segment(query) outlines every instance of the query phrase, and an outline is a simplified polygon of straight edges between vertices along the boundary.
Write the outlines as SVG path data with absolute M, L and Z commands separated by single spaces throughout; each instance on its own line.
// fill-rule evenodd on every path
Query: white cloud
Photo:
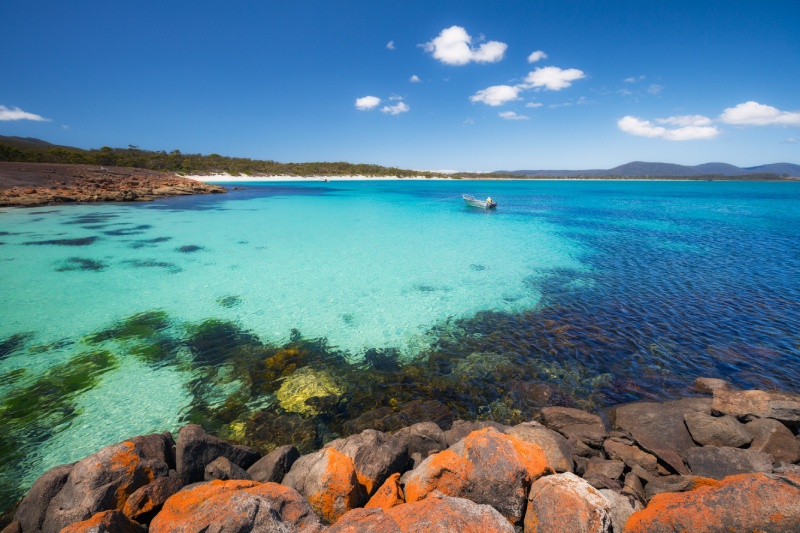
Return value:
M 43 121 L 49 122 L 50 120 L 39 115 L 27 112 L 24 111 L 17 107 L 11 108 L 7 108 L 6 106 L 0 105 L 0 121 L 15 121 L 20 120 Z
M 617 125 L 621 131 L 633 135 L 651 138 L 659 138 L 672 141 L 701 140 L 712 139 L 719 135 L 718 127 L 711 125 L 702 126 L 698 125 L 686 125 L 671 129 L 655 125 L 651 122 L 634 116 L 625 116 L 617 121 Z M 672 124 L 672 122 L 664 122 L 673 119 L 679 119 L 688 117 L 670 117 L 670 119 L 658 119 L 657 122 L 663 122 Z
M 398 95 L 390 95 L 389 100 L 392 101 L 398 101 L 403 100 L 403 97 Z
M 647 92 L 652 95 L 657 95 L 661 93 L 663 91 L 664 87 L 660 85 L 656 84 L 652 84 L 647 88 Z
M 400 101 L 396 104 L 391 106 L 384 106 L 381 110 L 381 112 L 386 113 L 393 115 L 398 115 L 405 112 L 409 112 L 410 108 L 405 102 Z
M 750 101 L 739 104 L 732 108 L 726 108 L 721 115 L 719 120 L 725 123 L 739 125 L 771 125 L 800 126 L 800 112 L 792 112 L 782 111 L 774 107 L 753 101 Z
M 540 50 L 538 50 L 533 52 L 529 55 L 527 59 L 528 63 L 534 63 L 539 61 L 548 57 L 546 53 Z
M 395 48 L 395 44 L 393 40 L 391 40 L 386 44 L 386 48 L 390 50 L 394 50 Z
M 471 62 L 488 63 L 499 62 L 503 57 L 508 45 L 497 41 L 489 41 L 476 48 L 471 47 L 472 39 L 463 27 L 457 26 L 452 27 L 442 30 L 440 34 L 430 42 L 421 45 L 427 52 L 431 52 L 434 58 L 446 64 L 453 65 L 464 65 Z
M 563 69 L 551 66 L 539 68 L 529 73 L 525 80 L 529 84 L 533 87 L 543 87 L 546 89 L 557 91 L 571 86 L 571 82 L 577 80 L 585 78 L 584 72 L 578 69 Z
M 498 116 L 504 119 L 509 120 L 528 120 L 530 117 L 522 115 L 519 115 L 513 111 L 505 111 L 498 113 Z
M 381 99 L 377 97 L 373 96 L 366 96 L 361 98 L 357 98 L 355 102 L 355 107 L 360 110 L 370 110 L 376 107 L 381 104 Z
M 710 126 L 714 123 L 710 118 L 700 115 L 685 115 L 683 116 L 674 116 L 663 119 L 656 119 L 656 122 L 663 124 L 668 124 L 681 127 L 692 126 Z
M 789 137 L 786 141 L 783 142 L 790 144 L 795 144 L 797 143 L 797 139 L 793 137 Z
M 530 108 L 538 108 L 543 106 L 545 104 L 543 104 L 539 102 L 529 102 L 525 104 L 525 107 Z
M 636 76 L 630 77 L 627 78 L 623 80 L 626 83 L 636 83 L 645 79 L 645 75 L 641 75 L 637 77 Z
M 415 83 L 420 83 L 422 80 L 416 75 L 412 75 L 409 80 L 410 82 Z
M 504 85 L 500 85 L 496 86 L 492 86 L 477 92 L 469 98 L 473 102 L 482 102 L 490 106 L 498 106 L 510 101 L 517 100 L 520 89 L 519 87 Z

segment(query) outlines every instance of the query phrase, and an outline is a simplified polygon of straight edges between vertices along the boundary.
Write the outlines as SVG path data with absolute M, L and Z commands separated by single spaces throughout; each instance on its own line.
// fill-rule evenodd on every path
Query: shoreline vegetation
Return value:
M 258 449 L 215 437 L 194 423 L 181 427 L 175 440 L 169 432 L 134 437 L 103 449 L 75 463 L 55 467 L 38 478 L 22 501 L 0 521 L 3 533 L 64 532 L 283 531 L 313 533 L 399 533 L 432 531 L 641 533 L 749 531 L 791 532 L 800 530 L 800 437 L 795 436 L 800 423 L 800 394 L 736 389 L 721 379 L 699 377 L 681 399 L 663 402 L 638 402 L 616 405 L 597 413 L 566 407 L 544 407 L 525 422 L 512 426 L 490 421 L 456 420 L 443 425 L 419 410 L 394 432 L 365 429 L 331 441 L 304 455 L 291 443 L 262 455 Z

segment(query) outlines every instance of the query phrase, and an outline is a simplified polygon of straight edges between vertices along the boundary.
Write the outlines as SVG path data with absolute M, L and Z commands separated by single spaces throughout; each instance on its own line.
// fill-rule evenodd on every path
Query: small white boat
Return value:
M 497 203 L 491 200 L 491 198 L 487 198 L 487 200 L 477 200 L 474 196 L 463 194 L 462 197 L 465 201 L 468 206 L 480 208 L 485 209 L 492 209 L 497 207 Z

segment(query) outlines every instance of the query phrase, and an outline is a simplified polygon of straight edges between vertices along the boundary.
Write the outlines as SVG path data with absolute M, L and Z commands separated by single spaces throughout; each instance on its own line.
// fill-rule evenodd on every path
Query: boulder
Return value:
M 20 523 L 22 530 L 27 532 L 40 530 L 43 524 L 48 507 L 51 501 L 64 486 L 71 471 L 75 464 L 58 466 L 44 473 L 37 479 L 20 504 L 13 518 Z
M 438 425 L 432 422 L 421 422 L 411 426 L 402 428 L 397 431 L 392 435 L 406 447 L 409 457 L 415 453 L 419 453 L 423 459 L 432 453 L 439 452 L 448 446 L 445 434 Z
M 767 453 L 773 456 L 776 462 L 784 462 L 791 463 L 800 459 L 800 443 L 786 426 L 776 420 L 764 418 L 754 420 L 744 425 L 745 429 L 753 439 L 748 449 Z
M 300 456 L 298 449 L 291 445 L 284 445 L 274 450 L 260 459 L 246 470 L 251 479 L 264 483 L 269 482 L 281 483 L 284 477 L 294 463 Z
M 544 452 L 550 465 L 557 473 L 568 472 L 573 472 L 574 468 L 573 458 L 574 450 L 566 438 L 560 434 L 542 425 L 535 422 L 527 422 L 515 426 L 507 430 L 506 433 L 526 442 L 534 444 L 540 447 Z
M 55 533 L 72 524 L 89 519 L 98 512 L 109 510 L 122 510 L 129 496 L 139 488 L 148 484 L 160 477 L 166 477 L 169 471 L 167 465 L 159 460 L 144 459 L 144 452 L 131 441 L 127 441 L 107 447 L 75 464 L 62 488 L 52 499 L 48 507 L 41 530 L 46 533 Z
M 179 430 L 176 451 L 176 459 L 177 471 L 185 485 L 204 480 L 205 467 L 218 457 L 224 457 L 243 469 L 249 468 L 260 458 L 260 454 L 251 448 L 245 446 L 233 445 L 223 440 L 208 434 L 199 426 L 190 423 Z
M 489 427 L 472 433 L 447 450 L 430 456 L 419 467 L 401 476 L 406 502 L 420 501 L 435 490 L 450 496 L 468 499 L 478 504 L 488 504 L 496 509 L 513 524 L 521 523 L 525 508 L 528 489 L 531 483 L 543 475 L 553 473 L 544 453 L 539 447 Z
M 752 442 L 752 436 L 745 430 L 744 426 L 733 417 L 729 416 L 714 417 L 700 412 L 694 412 L 684 415 L 685 422 L 693 440 L 701 446 L 709 445 L 716 446 L 741 447 Z
M 514 527 L 496 509 L 489 505 L 482 505 L 466 499 L 449 497 L 435 490 L 422 500 L 397 506 L 392 508 L 385 512 L 397 525 L 402 533 L 441 532 L 476 533 L 514 533 Z
M 175 442 L 172 436 L 168 431 L 160 434 L 151 434 L 143 436 L 138 436 L 128 440 L 132 441 L 142 452 L 144 458 L 148 459 L 159 460 L 167 464 L 170 469 L 176 469 L 175 452 Z
M 684 492 L 709 484 L 715 485 L 716 481 L 709 478 L 704 478 L 697 476 L 670 475 L 657 478 L 647 484 L 645 488 L 645 497 L 647 501 L 651 500 L 655 495 L 669 492 Z
M 800 530 L 800 476 L 779 476 L 760 473 L 736 475 L 683 493 L 667 493 L 655 495 L 644 510 L 634 513 L 626 524 L 624 533 L 667 533 L 684 532 L 701 533 L 750 532 L 791 533 Z
M 389 509 L 398 505 L 405 503 L 403 492 L 399 482 L 400 478 L 400 473 L 396 473 L 391 475 L 369 500 L 364 508 L 376 508 Z
M 599 416 L 578 409 L 562 407 L 546 407 L 541 410 L 544 425 L 564 435 L 568 439 L 572 438 L 594 448 L 602 447 L 603 442 L 608 436 L 605 425 Z
M 365 430 L 359 434 L 330 442 L 325 447 L 333 448 L 351 458 L 354 463 L 357 477 L 366 498 L 371 497 L 390 475 L 399 472 L 403 472 L 408 462 L 407 448 L 404 442 L 382 432 L 374 430 Z M 360 501 L 359 506 L 364 504 Z
M 695 448 L 686 452 L 686 459 L 693 475 L 719 480 L 732 475 L 745 473 L 764 472 L 771 472 L 774 459 L 771 455 L 763 452 L 746 449 L 723 447 L 706 446 L 701 448 Z
M 128 518 L 125 514 L 118 510 L 113 510 L 97 513 L 87 520 L 75 523 L 61 530 L 61 533 L 143 533 L 145 529 Z
M 174 494 L 178 492 L 183 486 L 181 481 L 176 472 L 172 470 L 169 477 L 158 478 L 151 483 L 138 489 L 128 498 L 122 511 L 126 516 L 139 523 L 144 524 L 149 523 L 152 519 L 161 509 L 166 500 Z
M 629 404 L 613 408 L 610 412 L 615 427 L 627 432 L 644 450 L 658 457 L 678 473 L 686 475 L 689 471 L 682 458 L 686 450 L 696 447 L 685 425 L 684 418 L 687 413 L 698 412 L 710 414 L 711 399 L 705 398 L 689 398 L 663 403 L 642 402 Z
M 221 532 L 248 531 L 316 531 L 319 526 L 319 521 L 308 502 L 295 490 L 275 483 L 260 483 L 253 481 L 241 480 L 215 481 L 199 483 L 185 489 L 170 497 L 150 524 L 149 533 L 179 533 L 209 531 Z
M 619 481 L 625 469 L 625 463 L 618 460 L 607 460 L 595 458 L 589 460 L 586 464 L 585 470 L 582 476 L 590 485 L 597 489 L 611 489 L 619 491 L 624 486 Z
M 472 432 L 491 427 L 502 433 L 506 433 L 511 427 L 492 421 L 475 421 L 471 422 L 462 420 L 455 420 L 450 429 L 444 432 L 446 443 L 448 447 L 453 445 L 467 436 Z
M 609 502 L 603 495 L 584 480 L 571 473 L 563 473 L 540 478 L 531 486 L 528 505 L 524 522 L 524 533 L 571 533 L 575 532 L 596 533 L 611 533 L 611 522 Z
M 314 453 L 300 457 L 294 464 L 282 483 L 296 490 L 307 498 L 314 511 L 325 521 L 332 524 L 348 511 L 362 505 L 366 500 L 361 486 L 358 481 L 354 461 L 331 446 Z
M 695 389 L 700 392 L 713 394 L 717 389 L 730 389 L 730 384 L 723 379 L 700 377 L 695 379 L 694 384 Z
M 232 463 L 225 457 L 219 457 L 205 467 L 204 476 L 204 481 L 221 480 L 247 480 L 251 479 L 248 473 L 240 467 Z
M 622 532 L 627 521 L 633 513 L 643 509 L 643 505 L 636 499 L 619 493 L 609 489 L 598 490 L 608 502 L 609 506 L 608 514 L 612 525 L 612 531 L 616 533 Z
M 386 515 L 383 509 L 379 508 L 358 508 L 350 511 L 341 517 L 339 521 L 324 532 L 326 533 L 402 533 L 396 522 Z
M 605 441 L 603 447 L 610 459 L 622 461 L 630 467 L 638 466 L 652 474 L 656 473 L 658 469 L 658 463 L 657 458 L 653 455 L 645 452 L 636 446 L 625 444 L 625 442 L 617 438 L 610 438 Z
M 785 392 L 753 390 L 742 391 L 725 389 L 716 389 L 714 393 L 713 401 L 711 407 L 713 411 L 735 417 L 741 420 L 748 421 L 758 418 L 770 418 L 785 422 L 800 422 L 800 395 L 793 393 Z
M 3 528 L 0 533 L 23 533 L 23 529 L 19 521 L 14 520 Z
M 624 485 L 621 493 L 637 500 L 641 502 L 645 502 L 645 492 L 640 478 L 632 472 L 625 473 Z

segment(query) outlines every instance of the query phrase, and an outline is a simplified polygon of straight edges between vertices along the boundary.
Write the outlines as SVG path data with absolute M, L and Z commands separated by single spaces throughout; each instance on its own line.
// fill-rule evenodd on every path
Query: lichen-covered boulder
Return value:
M 624 533 L 719 533 L 742 532 L 794 533 L 800 530 L 800 476 L 791 474 L 784 476 L 759 473 L 735 475 L 716 483 L 708 483 L 688 492 L 659 494 L 652 499 L 644 510 L 634 513 L 626 524 Z
M 324 532 L 326 533 L 402 533 L 396 522 L 386 515 L 383 509 L 379 508 L 359 508 L 350 511 L 341 517 L 339 521 Z
M 358 481 L 355 466 L 352 459 L 334 448 L 325 448 L 317 452 L 302 457 L 295 462 L 288 474 L 284 477 L 283 484 L 296 490 L 307 498 L 314 511 L 325 521 L 332 524 L 348 511 L 361 505 L 365 500 L 362 488 Z
M 168 476 L 168 465 L 159 459 L 146 459 L 146 453 L 130 440 L 105 448 L 75 464 L 71 470 L 63 487 L 50 501 L 41 530 L 46 533 L 55 533 L 72 524 L 88 519 L 98 512 L 109 510 L 122 510 L 129 496 L 141 487 L 150 483 L 160 477 Z
M 573 472 L 574 468 L 573 458 L 574 450 L 572 446 L 564 436 L 542 425 L 535 422 L 528 422 L 513 427 L 506 431 L 507 434 L 514 436 L 522 440 L 539 446 L 544 452 L 552 468 L 558 473 L 567 472 Z
M 206 466 L 219 457 L 225 457 L 238 466 L 244 469 L 248 468 L 260 458 L 260 454 L 251 448 L 245 446 L 233 445 L 221 439 L 208 434 L 199 426 L 194 424 L 189 424 L 179 430 L 176 448 L 176 463 L 177 471 L 185 485 L 204 480 Z
M 471 433 L 488 427 L 492 427 L 501 433 L 505 433 L 510 427 L 500 423 L 488 420 L 471 421 L 457 420 L 452 423 L 451 428 L 444 432 L 445 440 L 448 447 L 453 445 L 467 436 Z
M 62 529 L 60 533 L 142 533 L 146 530 L 141 526 L 130 520 L 123 512 L 116 510 L 104 511 L 96 514 L 87 520 L 75 523 Z
M 294 463 L 300 456 L 298 449 L 291 445 L 285 445 L 275 449 L 260 459 L 249 468 L 248 467 L 247 472 L 253 480 L 261 482 L 271 482 L 280 483 L 291 468 Z
M 384 513 L 395 522 L 402 533 L 445 532 L 474 533 L 514 533 L 514 527 L 496 509 L 489 505 L 482 505 L 467 499 L 449 497 L 435 491 L 422 500 L 394 507 Z
M 179 492 L 168 499 L 163 508 L 152 521 L 149 529 L 149 533 L 180 533 L 262 531 L 316 531 L 319 526 L 319 520 L 306 500 L 296 490 L 274 483 L 260 483 L 253 481 L 241 480 L 200 482 Z
M 405 503 L 404 495 L 399 482 L 400 478 L 400 473 L 396 473 L 391 475 L 369 500 L 364 508 L 376 508 L 389 509 L 395 506 Z
M 15 519 L 19 524 L 24 532 L 41 530 L 50 501 L 54 498 L 63 487 L 75 463 L 58 466 L 44 473 L 37 479 L 20 504 L 15 514 Z
M 359 484 L 362 486 L 365 498 L 370 498 L 388 478 L 392 474 L 404 471 L 408 460 L 407 448 L 401 440 L 382 432 L 374 430 L 365 430 L 360 433 L 343 439 L 337 439 L 325 445 L 328 447 L 333 448 L 351 458 L 354 464 Z M 359 505 L 365 503 L 360 501 Z
M 393 433 L 393 436 L 401 442 L 406 448 L 409 456 L 418 452 L 423 459 L 432 453 L 438 452 L 448 447 L 445 434 L 438 425 L 433 422 L 421 422 L 410 426 L 402 428 Z
M 161 509 L 166 500 L 181 489 L 183 485 L 180 479 L 175 471 L 171 471 L 170 476 L 156 479 L 151 483 L 140 488 L 133 492 L 126 502 L 122 510 L 124 514 L 136 522 L 144 524 L 149 523 L 152 519 Z
M 531 486 L 528 505 L 524 522 L 524 533 L 611 533 L 611 518 L 609 514 L 609 502 L 600 492 L 584 480 L 571 473 L 563 473 L 540 478 Z
M 407 502 L 419 501 L 436 490 L 450 496 L 468 499 L 479 504 L 488 504 L 495 508 L 512 524 L 520 524 L 525 510 L 527 493 L 531 483 L 542 476 L 553 472 L 542 449 L 515 437 L 503 434 L 491 427 L 472 433 L 449 449 L 429 457 L 415 469 L 403 475 L 401 481 Z

